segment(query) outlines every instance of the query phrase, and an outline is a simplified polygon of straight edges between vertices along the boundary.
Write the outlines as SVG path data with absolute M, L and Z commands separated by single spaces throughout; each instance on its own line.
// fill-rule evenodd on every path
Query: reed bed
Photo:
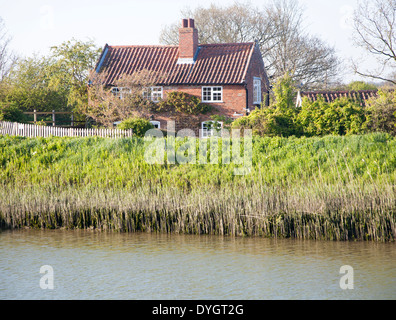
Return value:
M 227 235 L 232 236 L 255 236 L 326 240 L 359 240 L 392 241 L 396 240 L 396 140 L 385 134 L 371 134 L 362 136 L 310 138 L 255 138 L 253 142 L 253 166 L 249 175 L 235 177 L 232 165 L 169 165 L 149 165 L 144 160 L 144 141 L 137 138 L 115 140 L 99 138 L 44 138 L 34 139 L 15 137 L 0 137 L 0 179 L 0 224 L 2 228 L 56 228 L 109 230 L 119 232 L 154 232 Z

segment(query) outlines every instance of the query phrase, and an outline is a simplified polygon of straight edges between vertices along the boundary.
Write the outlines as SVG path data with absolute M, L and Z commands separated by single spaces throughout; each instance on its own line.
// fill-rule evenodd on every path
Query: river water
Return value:
M 230 237 L 151 234 L 140 233 L 124 234 L 87 231 L 43 230 L 0 231 L 0 299 L 50 300 L 55 299 L 101 299 L 182 300 L 209 299 L 232 300 L 311 299 L 396 299 L 396 243 L 305 241 L 254 238 L 236 238 Z M 344 271 L 340 272 L 341 266 L 350 266 Z M 41 266 L 50 266 L 40 271 Z M 349 286 L 342 288 L 341 283 Z

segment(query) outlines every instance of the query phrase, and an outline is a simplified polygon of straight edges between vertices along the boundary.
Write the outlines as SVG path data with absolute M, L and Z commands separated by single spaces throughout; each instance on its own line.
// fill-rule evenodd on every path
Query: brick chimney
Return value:
M 178 63 L 194 63 L 194 57 L 198 48 L 198 30 L 195 28 L 193 19 L 182 19 L 182 26 L 179 30 L 179 58 Z

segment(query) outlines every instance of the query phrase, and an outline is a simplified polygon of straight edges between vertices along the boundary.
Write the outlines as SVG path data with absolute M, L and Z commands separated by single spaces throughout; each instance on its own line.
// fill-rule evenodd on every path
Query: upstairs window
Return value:
M 128 88 L 124 87 L 113 87 L 111 90 L 111 91 L 113 94 L 115 96 L 121 99 L 123 99 L 126 95 L 130 93 L 132 91 Z
M 253 104 L 261 104 L 262 100 L 261 95 L 261 79 L 255 77 L 253 80 Z
M 163 97 L 163 87 L 151 87 L 143 91 L 143 97 L 148 99 L 154 102 L 156 102 L 160 101 Z
M 211 87 L 202 87 L 202 102 L 222 102 L 223 100 L 223 88 L 219 86 L 217 87 L 213 87 L 215 86 Z

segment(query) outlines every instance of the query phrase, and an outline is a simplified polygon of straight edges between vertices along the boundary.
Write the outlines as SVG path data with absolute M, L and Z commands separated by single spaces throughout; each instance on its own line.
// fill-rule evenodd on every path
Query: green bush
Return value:
M 251 129 L 254 135 L 265 136 L 282 136 L 286 137 L 294 135 L 299 137 L 300 131 L 298 125 L 295 121 L 295 115 L 291 112 L 286 111 L 272 106 L 267 108 L 255 110 L 248 116 L 239 118 L 232 123 L 232 129 Z
M 4 103 L 0 102 L 0 121 L 22 122 L 24 122 L 24 115 L 20 108 L 14 103 Z
M 145 135 L 146 131 L 154 128 L 154 127 L 150 122 L 149 120 L 141 118 L 130 118 L 121 122 L 117 127 L 117 129 L 126 130 L 131 129 L 133 130 L 133 134 L 138 137 L 142 137 Z
M 311 101 L 305 97 L 300 111 L 297 117 L 297 120 L 303 130 L 303 135 L 308 136 L 339 135 L 358 134 L 364 131 L 363 126 L 366 120 L 364 108 L 359 105 L 359 103 L 346 98 L 338 99 L 330 103 L 326 102 L 323 97 L 319 97 L 319 99 L 315 101 Z
M 377 97 L 369 99 L 366 109 L 367 119 L 365 126 L 369 132 L 386 132 L 395 136 L 396 136 L 396 90 L 391 91 L 379 90 Z
M 158 111 L 163 111 L 167 110 L 171 111 L 180 112 L 186 114 L 191 114 L 196 115 L 205 113 L 211 110 L 211 108 L 209 105 L 201 103 L 201 100 L 197 97 L 184 92 L 178 91 L 169 92 L 166 99 L 159 102 L 158 105 Z
M 249 116 L 238 119 L 233 123 L 233 128 L 246 129 L 252 129 L 253 134 L 264 136 L 282 136 L 286 137 L 291 136 L 314 136 L 362 134 L 371 130 L 367 128 L 380 127 L 387 130 L 378 130 L 389 133 L 395 128 L 394 123 L 396 123 L 393 114 L 396 110 L 389 107 L 389 97 L 386 102 L 376 103 L 372 102 L 371 112 L 371 122 L 366 124 L 367 115 L 365 108 L 360 105 L 360 101 L 356 101 L 345 98 L 337 99 L 330 103 L 326 102 L 321 95 L 317 101 L 311 101 L 307 98 L 304 98 L 301 108 L 297 108 L 294 103 L 295 91 L 293 84 L 289 75 L 286 75 L 278 81 L 274 87 L 274 91 L 275 101 L 268 107 L 264 107 L 260 110 L 253 111 Z M 387 114 L 386 120 L 380 117 L 381 113 Z M 382 105 L 387 105 L 387 112 L 384 111 Z
M 233 122 L 232 127 L 236 129 L 252 129 L 252 134 L 263 136 L 282 136 L 287 137 L 292 135 L 297 136 L 301 136 L 301 129 L 299 124 L 296 119 L 299 110 L 295 107 L 294 100 L 295 91 L 291 75 L 287 74 L 278 80 L 274 87 L 274 91 L 275 101 L 268 107 L 262 107 L 262 109 L 254 110 L 249 116 L 240 118 Z

